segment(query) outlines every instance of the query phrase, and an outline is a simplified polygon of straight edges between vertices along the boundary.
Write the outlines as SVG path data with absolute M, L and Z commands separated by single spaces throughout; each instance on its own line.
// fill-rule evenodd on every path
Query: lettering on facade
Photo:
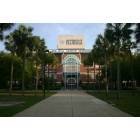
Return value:
M 66 40 L 66 45 L 82 45 L 82 40 Z
M 81 35 L 82 36 L 78 35 L 80 36 L 76 35 L 60 35 L 62 36 L 58 36 L 58 46 L 57 44 L 58 49 L 83 49 L 84 47 L 84 37 Z

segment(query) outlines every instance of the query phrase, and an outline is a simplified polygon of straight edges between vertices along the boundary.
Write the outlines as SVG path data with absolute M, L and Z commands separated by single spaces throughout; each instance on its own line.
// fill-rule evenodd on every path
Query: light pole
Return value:
M 105 76 L 106 88 L 106 93 L 108 96 L 108 76 L 107 69 L 108 71 L 107 64 L 107 48 L 105 48 Z
M 43 60 L 44 58 L 43 63 L 43 95 L 45 98 L 45 84 L 46 82 L 45 79 L 46 81 L 45 76 L 45 65 L 46 65 L 45 61 L 46 63 L 45 58 L 45 54 L 49 52 L 49 50 L 44 50 L 43 54 L 44 54 Z
M 120 47 L 118 47 L 118 58 L 117 62 L 118 60 L 117 65 L 117 99 L 119 99 L 120 95 L 119 91 L 120 93 Z

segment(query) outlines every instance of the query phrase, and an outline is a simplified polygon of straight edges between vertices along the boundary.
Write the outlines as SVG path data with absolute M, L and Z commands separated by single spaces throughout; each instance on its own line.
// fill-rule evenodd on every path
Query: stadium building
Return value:
M 92 50 L 86 49 L 85 48 L 85 43 L 84 36 L 78 35 L 60 35 L 62 36 L 58 36 L 57 47 L 57 49 L 55 50 L 49 50 L 51 51 L 55 54 L 58 59 L 58 63 L 57 67 L 50 69 L 50 76 L 53 76 L 55 79 L 57 83 L 63 83 L 65 88 L 77 88 L 82 84 L 89 82 L 91 83 L 95 82 L 95 77 L 100 71 L 98 65 L 88 66 L 84 66 L 83 61 L 89 53 Z

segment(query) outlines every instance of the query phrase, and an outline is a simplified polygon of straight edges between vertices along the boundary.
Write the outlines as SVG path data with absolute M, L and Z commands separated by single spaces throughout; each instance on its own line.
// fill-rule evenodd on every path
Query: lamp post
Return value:
M 43 63 L 43 95 L 45 98 L 45 84 L 46 82 L 45 79 L 46 81 L 45 76 L 45 65 L 46 65 L 45 61 L 46 63 L 45 58 L 45 54 L 49 52 L 49 50 L 44 50 L 44 54 L 43 52 L 44 55 L 43 60 L 44 58 Z
M 105 76 L 106 88 L 106 93 L 108 96 L 108 78 L 107 69 L 108 71 L 107 64 L 107 48 L 105 48 Z

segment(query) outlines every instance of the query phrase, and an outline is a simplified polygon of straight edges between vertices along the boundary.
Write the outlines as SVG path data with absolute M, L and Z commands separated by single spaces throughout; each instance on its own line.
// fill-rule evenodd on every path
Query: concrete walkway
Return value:
M 124 117 L 130 116 L 130 115 L 124 112 L 123 112 L 107 103 L 90 95 L 89 95 L 82 90 L 62 90 L 58 93 L 42 101 L 23 111 L 15 115 L 16 116 L 26 117 L 27 116 L 38 117 L 36 116 L 44 117 L 42 116 L 51 117 L 73 117 L 71 116 L 78 117 L 92 117 L 90 116 L 103 117 L 107 116 L 110 117 Z

